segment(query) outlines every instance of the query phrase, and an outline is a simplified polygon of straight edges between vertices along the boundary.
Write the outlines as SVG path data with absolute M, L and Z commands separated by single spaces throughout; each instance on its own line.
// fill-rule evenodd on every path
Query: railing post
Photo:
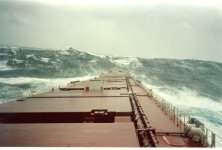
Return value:
M 211 147 L 215 147 L 216 140 L 215 135 L 212 131 L 211 143 Z
M 173 108 L 173 117 L 175 123 L 175 114 L 176 116 L 175 111 L 175 105 Z
M 169 105 L 169 114 L 171 120 L 171 102 Z
M 165 111 L 165 103 L 164 99 L 162 99 L 163 103 L 163 111 Z
M 185 130 L 185 118 L 186 116 L 184 112 L 183 116 L 184 114 L 184 124 L 183 122 L 184 126 L 184 132 Z
M 169 113 L 169 104 L 167 102 L 167 116 Z
M 170 103 L 168 103 L 168 116 L 170 113 Z
M 164 105 L 163 99 L 162 98 L 161 103 L 161 108 L 163 111 Z
M 173 119 L 173 105 L 171 103 L 171 117 L 169 118 Z
M 179 125 L 181 128 L 181 111 L 177 110 L 180 111 L 178 113 Z
M 209 143 L 208 140 L 208 130 L 209 129 L 205 128 L 206 129 L 206 133 L 207 145 L 207 147 Z
M 176 108 L 176 123 L 178 127 L 179 125 L 179 121 L 178 118 L 179 120 L 178 116 L 179 116 L 178 108 Z
M 191 117 L 189 115 L 188 117 L 188 121 L 190 121 Z

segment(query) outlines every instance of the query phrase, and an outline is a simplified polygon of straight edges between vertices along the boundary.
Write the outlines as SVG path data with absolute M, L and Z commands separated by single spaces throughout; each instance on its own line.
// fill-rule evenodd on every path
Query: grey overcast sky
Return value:
M 218 0 L 151 0 L 141 1 L 143 0 L 28 0 L 24 1 L 18 0 L 0 0 L 0 45 L 28 46 L 42 48 L 53 48 L 58 49 L 70 46 L 79 50 L 108 55 L 135 56 L 150 58 L 168 58 L 208 60 L 222 62 L 222 1 Z

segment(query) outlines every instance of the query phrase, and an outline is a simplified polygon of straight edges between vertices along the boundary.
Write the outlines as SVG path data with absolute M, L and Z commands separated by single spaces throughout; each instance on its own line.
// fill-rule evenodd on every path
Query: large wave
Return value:
M 0 103 L 3 103 L 26 97 L 32 95 L 33 93 L 37 93 L 44 92 L 51 90 L 52 88 L 65 87 L 68 82 L 73 81 L 79 80 L 80 81 L 90 79 L 96 77 L 94 76 L 83 76 L 83 77 L 63 78 L 39 78 L 25 77 L 5 78 L 0 78 L 0 92 L 1 90 L 0 97 Z
M 33 91 L 43 92 L 49 90 L 54 87 L 62 86 L 73 80 L 84 80 L 100 74 L 101 72 L 108 71 L 114 67 L 117 66 L 123 69 L 127 69 L 137 80 L 141 80 L 144 84 L 175 105 L 188 114 L 199 119 L 218 134 L 222 134 L 222 73 L 222 64 L 218 62 L 214 62 L 197 60 L 158 59 L 149 59 L 134 57 L 115 57 L 98 55 L 90 53 L 82 52 L 72 48 L 68 48 L 60 50 L 49 50 L 19 47 L 9 47 L 5 46 L 0 48 L 0 102 L 13 100 L 27 96 Z

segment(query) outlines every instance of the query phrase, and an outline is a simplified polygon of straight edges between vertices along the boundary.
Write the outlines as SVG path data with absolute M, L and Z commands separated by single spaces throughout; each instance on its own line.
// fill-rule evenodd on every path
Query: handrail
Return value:
M 160 96 L 150 89 L 139 82 L 136 81 L 136 84 L 140 85 L 143 89 L 144 88 L 148 95 L 148 96 L 152 97 L 152 99 L 163 111 L 164 112 L 172 119 L 173 119 L 175 124 L 185 130 L 186 129 L 188 120 L 192 117 L 188 115 L 180 110 L 175 106 Z M 206 136 L 206 138 L 205 139 L 201 139 L 201 143 L 203 146 L 210 147 L 222 147 L 222 137 L 221 137 L 217 135 L 211 130 L 204 126 L 203 122 L 202 125 L 203 123 L 202 130 Z M 198 121 L 200 122 L 199 119 Z

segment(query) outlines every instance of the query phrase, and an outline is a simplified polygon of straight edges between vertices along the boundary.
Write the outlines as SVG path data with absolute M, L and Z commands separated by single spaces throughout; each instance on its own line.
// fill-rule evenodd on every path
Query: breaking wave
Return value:
M 149 88 L 150 88 L 156 93 L 171 103 L 178 108 L 183 112 L 186 112 L 187 115 L 192 116 L 196 118 L 202 122 L 206 123 L 206 127 L 213 130 L 213 131 L 219 135 L 222 135 L 222 130 L 218 128 L 222 128 L 222 114 L 221 110 L 222 102 L 222 98 L 220 101 L 216 101 L 208 97 L 204 97 L 199 95 L 197 91 L 188 89 L 185 87 L 179 90 L 179 89 L 166 86 L 164 88 L 150 85 L 145 85 Z
M 7 61 L 0 61 L 0 71 L 12 70 L 15 69 L 7 65 Z
M 0 78 L 0 92 L 1 90 L 0 97 L 0 103 L 3 103 L 26 97 L 26 96 L 30 96 L 33 92 L 38 93 L 47 91 L 52 89 L 53 88 L 64 87 L 68 83 L 71 81 L 75 81 L 77 80 L 81 81 L 93 78 L 96 76 L 82 76 L 84 77 L 65 78 L 52 78 L 54 79 L 47 78 L 49 79 L 43 78 L 31 78 L 27 77 L 7 78 Z

